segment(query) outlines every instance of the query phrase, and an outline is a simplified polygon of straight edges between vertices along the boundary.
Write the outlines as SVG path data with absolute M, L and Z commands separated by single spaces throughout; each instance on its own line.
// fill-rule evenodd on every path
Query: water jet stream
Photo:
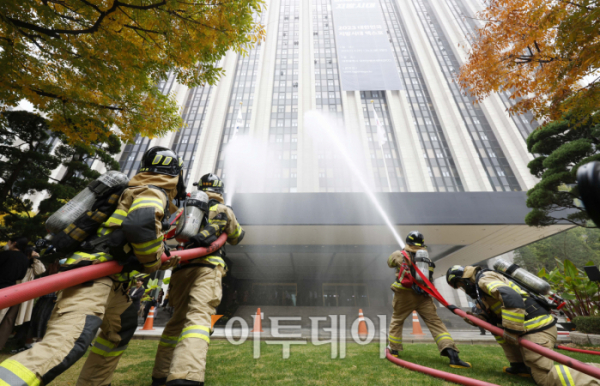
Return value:
M 360 184 L 366 194 L 392 233 L 399 245 L 404 248 L 405 245 L 400 235 L 394 227 L 374 193 L 369 187 L 362 174 L 350 155 L 344 143 L 335 134 L 332 129 L 333 124 L 321 113 L 317 111 L 310 111 L 305 114 L 305 129 L 321 134 L 325 133 L 338 152 L 344 159 L 354 176 Z

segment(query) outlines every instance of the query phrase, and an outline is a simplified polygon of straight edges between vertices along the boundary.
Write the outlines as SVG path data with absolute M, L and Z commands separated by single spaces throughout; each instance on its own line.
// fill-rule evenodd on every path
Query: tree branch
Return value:
M 28 88 L 32 91 L 41 96 L 50 97 L 48 98 L 58 99 L 64 102 L 64 103 L 68 102 L 85 105 L 94 106 L 114 111 L 122 111 L 125 109 L 117 107 L 99 104 L 72 99 L 62 97 L 56 94 L 50 93 L 32 88 Z

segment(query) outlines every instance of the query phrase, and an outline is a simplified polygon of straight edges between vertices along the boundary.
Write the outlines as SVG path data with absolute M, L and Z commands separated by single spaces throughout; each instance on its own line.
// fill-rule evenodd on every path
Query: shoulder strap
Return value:
M 213 206 L 215 205 L 222 204 L 220 201 L 213 198 L 211 199 L 209 199 L 208 204 L 209 209 Z

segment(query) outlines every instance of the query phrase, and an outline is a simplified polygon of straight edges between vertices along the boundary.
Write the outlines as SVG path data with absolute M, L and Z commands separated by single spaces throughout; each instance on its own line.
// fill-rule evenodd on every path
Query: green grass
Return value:
M 222 340 L 213 340 L 209 351 L 206 382 L 207 386 L 226 385 L 269 385 L 273 384 L 292 385 L 448 385 L 447 382 L 401 368 L 384 359 L 379 359 L 379 344 L 371 344 L 363 346 L 348 342 L 345 359 L 330 359 L 330 345 L 292 345 L 290 359 L 282 360 L 282 346 L 261 344 L 261 358 L 253 359 L 253 348 L 251 340 L 237 347 Z M 534 385 L 533 381 L 503 374 L 502 367 L 508 364 L 499 346 L 488 346 L 466 345 L 460 346 L 461 358 L 472 363 L 474 368 L 462 370 L 448 368 L 448 358 L 440 357 L 435 344 L 407 344 L 401 355 L 403 359 L 437 369 L 483 380 L 501 385 Z M 112 386 L 149 386 L 152 368 L 157 345 L 156 341 L 133 340 L 120 362 L 113 379 Z M 85 360 L 85 356 L 51 384 L 55 385 L 75 385 L 78 374 Z M 573 357 L 582 361 L 597 361 L 591 355 L 568 353 Z M 9 355 L 1 354 L 0 360 L 4 360 Z

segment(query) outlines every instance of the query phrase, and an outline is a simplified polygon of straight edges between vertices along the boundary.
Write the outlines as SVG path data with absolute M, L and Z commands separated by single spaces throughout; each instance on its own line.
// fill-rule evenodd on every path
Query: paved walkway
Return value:
M 322 329 L 314 332 L 307 328 L 282 328 L 274 333 L 268 328 L 263 328 L 264 332 L 260 334 L 260 340 L 310 340 L 313 335 L 320 340 L 324 340 L 331 339 L 331 333 Z M 449 332 L 458 344 L 496 344 L 495 338 L 488 332 L 484 335 L 480 335 L 479 331 L 467 330 L 453 330 Z M 433 338 L 427 329 L 423 329 L 424 335 L 421 336 L 411 335 L 412 329 L 404 329 L 403 334 L 403 343 L 434 343 Z M 141 330 L 140 326 L 135 334 L 133 339 L 151 340 L 159 340 L 164 327 L 157 327 L 153 330 Z M 238 328 L 232 329 L 230 338 L 237 340 L 244 336 L 248 339 L 253 340 L 254 333 Z M 224 327 L 216 327 L 210 339 L 227 339 L 226 332 Z M 559 342 L 564 343 L 569 343 L 570 339 L 568 335 L 559 334 Z M 353 338 L 350 330 L 346 330 L 344 335 L 347 341 L 352 341 Z M 387 330 L 382 330 L 382 339 L 386 339 Z M 374 336 L 372 341 L 379 341 L 380 336 Z

